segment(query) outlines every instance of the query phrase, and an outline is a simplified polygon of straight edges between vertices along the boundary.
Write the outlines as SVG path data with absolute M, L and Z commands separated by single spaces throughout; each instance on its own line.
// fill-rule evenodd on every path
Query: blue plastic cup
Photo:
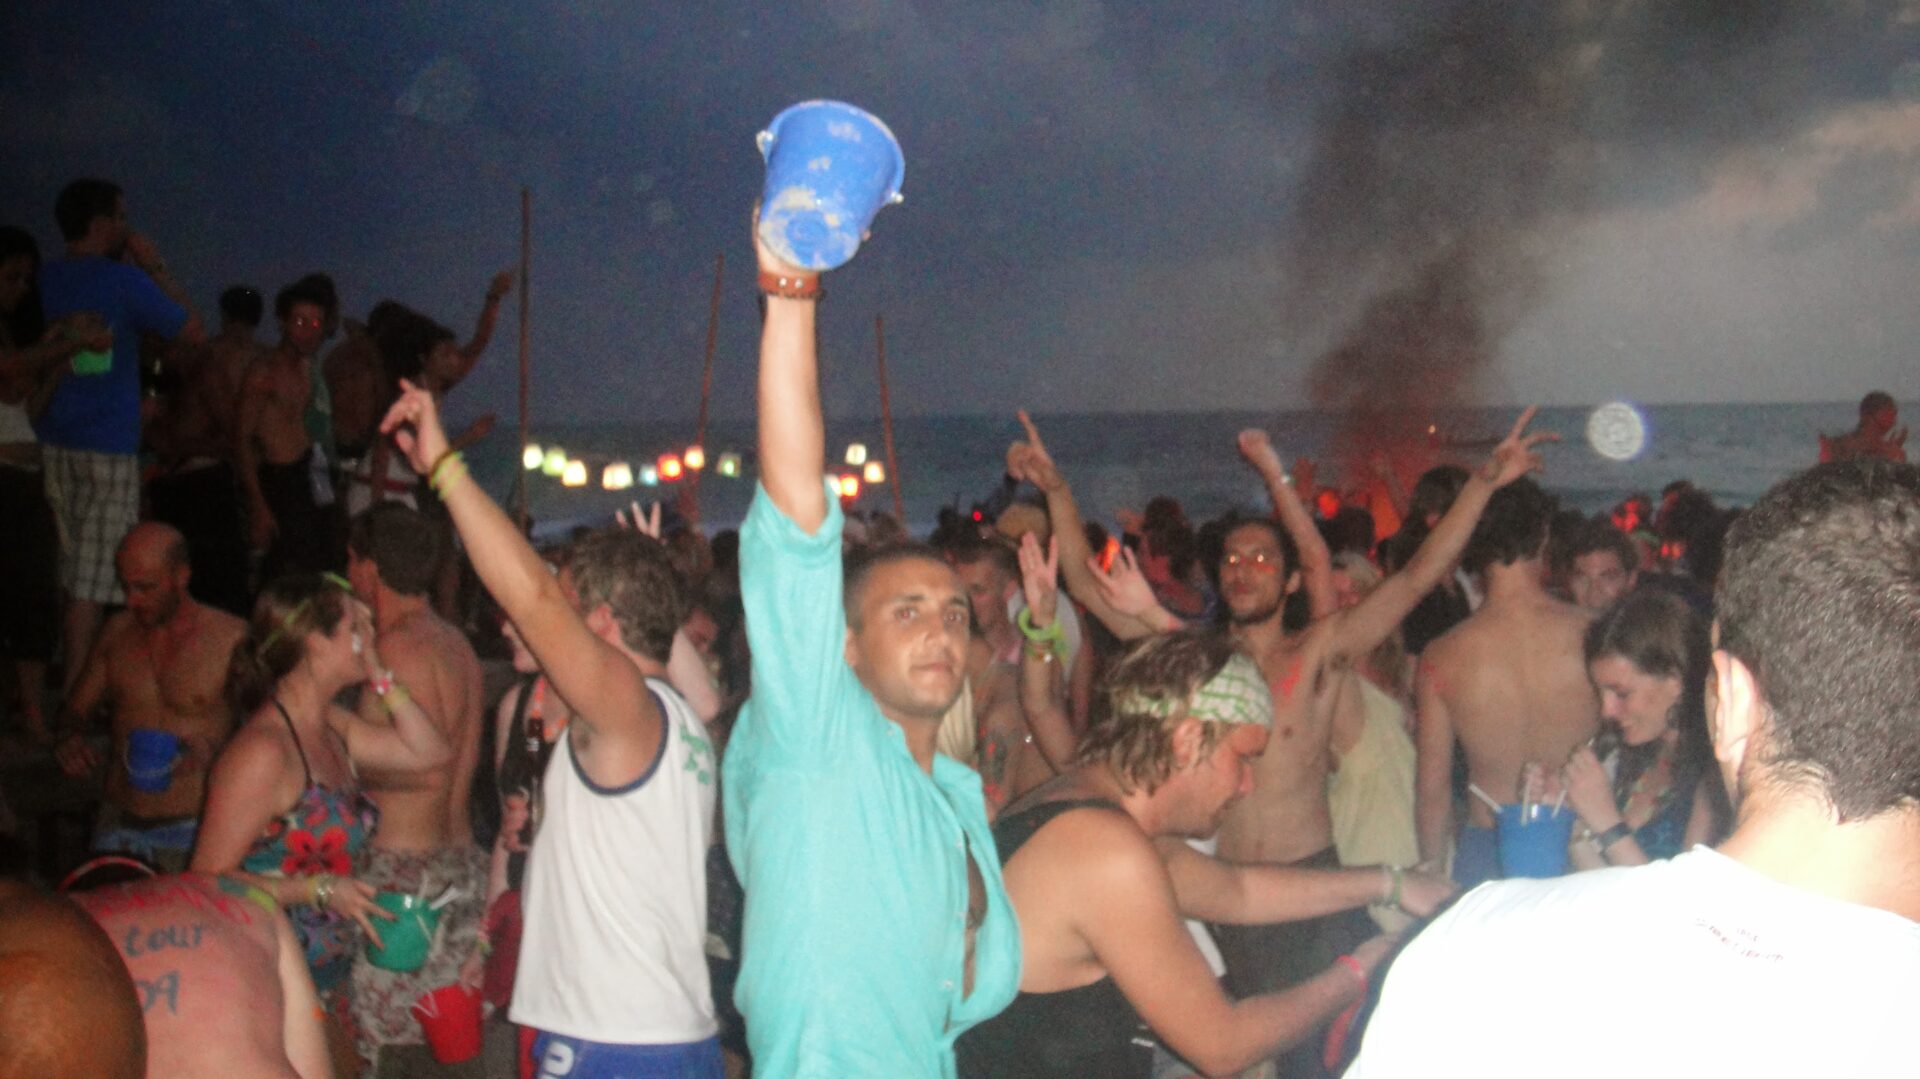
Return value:
M 781 112 L 757 140 L 767 164 L 758 228 L 759 239 L 775 257 L 797 268 L 825 272 L 852 259 L 881 207 L 900 201 L 905 162 L 897 140 L 881 120 L 860 108 L 838 101 L 816 100 L 796 104 Z
M 1562 875 L 1568 870 L 1568 847 L 1576 814 L 1564 805 L 1557 811 L 1550 805 L 1534 804 L 1527 807 L 1528 813 L 1523 818 L 1521 805 L 1515 804 L 1501 807 L 1496 820 L 1499 858 L 1502 874 L 1507 877 L 1547 878 Z
M 152 793 L 164 792 L 170 786 L 173 772 L 183 749 L 179 737 L 169 732 L 153 729 L 139 728 L 129 732 L 125 754 L 125 764 L 130 784 L 137 790 Z

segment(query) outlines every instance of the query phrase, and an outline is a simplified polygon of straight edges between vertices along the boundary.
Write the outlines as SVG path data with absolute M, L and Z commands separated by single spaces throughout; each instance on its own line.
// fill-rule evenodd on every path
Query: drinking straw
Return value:
M 437 911 L 464 895 L 464 890 L 457 886 L 449 886 L 443 893 L 428 905 L 429 910 Z
M 1524 826 L 1529 823 L 1530 815 L 1531 791 L 1533 778 L 1531 773 L 1523 773 L 1523 783 L 1520 800 L 1520 824 Z
M 1557 817 L 1560 813 L 1566 797 L 1566 787 L 1563 785 L 1555 800 L 1551 816 Z
M 1475 784 L 1470 782 L 1468 787 L 1469 792 L 1480 799 L 1493 812 L 1497 815 L 1503 807 L 1498 802 Z

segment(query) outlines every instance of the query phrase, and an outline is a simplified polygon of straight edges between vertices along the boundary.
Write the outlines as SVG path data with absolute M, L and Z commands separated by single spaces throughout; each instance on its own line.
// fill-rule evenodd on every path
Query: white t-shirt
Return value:
M 1663 863 L 1601 870 L 1553 880 L 1513 880 L 1482 885 L 1417 937 L 1394 963 L 1349 1079 L 1420 1075 L 1562 1079 L 1585 1076 L 1911 1076 L 1920 1074 L 1920 1025 L 1911 1018 L 1920 993 L 1920 926 L 1887 912 L 1821 897 L 1778 883 L 1708 848 L 1698 847 Z
M 712 834 L 717 773 L 715 756 L 706 732 L 683 699 L 664 680 L 648 678 L 664 717 L 661 751 L 654 767 L 629 787 L 594 789 L 575 763 L 570 736 L 558 739 L 541 784 L 542 817 L 531 851 L 526 880 L 524 931 L 511 1011 L 515 1024 L 600 1043 L 658 1045 L 700 1041 L 717 1033 L 704 946 L 707 926 L 705 859 Z

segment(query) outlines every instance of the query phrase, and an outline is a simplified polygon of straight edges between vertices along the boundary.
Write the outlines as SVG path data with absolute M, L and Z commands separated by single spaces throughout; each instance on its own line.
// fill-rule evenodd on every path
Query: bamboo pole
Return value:
M 528 483 L 524 468 L 520 466 L 530 439 L 530 342 L 529 331 L 531 230 L 530 188 L 523 186 L 521 193 L 521 231 L 519 281 L 518 354 L 518 429 L 519 453 L 514 462 L 519 475 L 516 517 L 519 526 L 523 531 L 528 525 Z
M 877 354 L 878 380 L 883 416 L 883 434 L 888 473 L 892 489 L 895 514 L 901 524 L 906 525 L 900 473 L 896 455 L 893 425 L 887 376 L 884 330 L 884 315 L 876 314 L 875 323 Z
M 714 282 L 711 297 L 696 435 L 694 445 L 701 447 L 703 453 L 707 453 L 707 435 L 714 363 L 717 344 L 718 323 L 724 272 L 724 251 L 717 253 Z M 705 469 L 694 471 L 690 485 L 696 494 Z M 707 462 L 710 466 L 716 459 L 709 453 Z

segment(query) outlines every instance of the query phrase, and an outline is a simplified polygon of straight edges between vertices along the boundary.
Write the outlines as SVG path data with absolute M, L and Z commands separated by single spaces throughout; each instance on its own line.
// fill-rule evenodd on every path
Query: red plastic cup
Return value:
M 457 984 L 450 984 L 423 994 L 409 1009 L 421 1025 L 429 1048 L 436 1061 L 445 1064 L 462 1063 L 480 1054 L 482 1046 L 482 1012 L 478 992 Z

